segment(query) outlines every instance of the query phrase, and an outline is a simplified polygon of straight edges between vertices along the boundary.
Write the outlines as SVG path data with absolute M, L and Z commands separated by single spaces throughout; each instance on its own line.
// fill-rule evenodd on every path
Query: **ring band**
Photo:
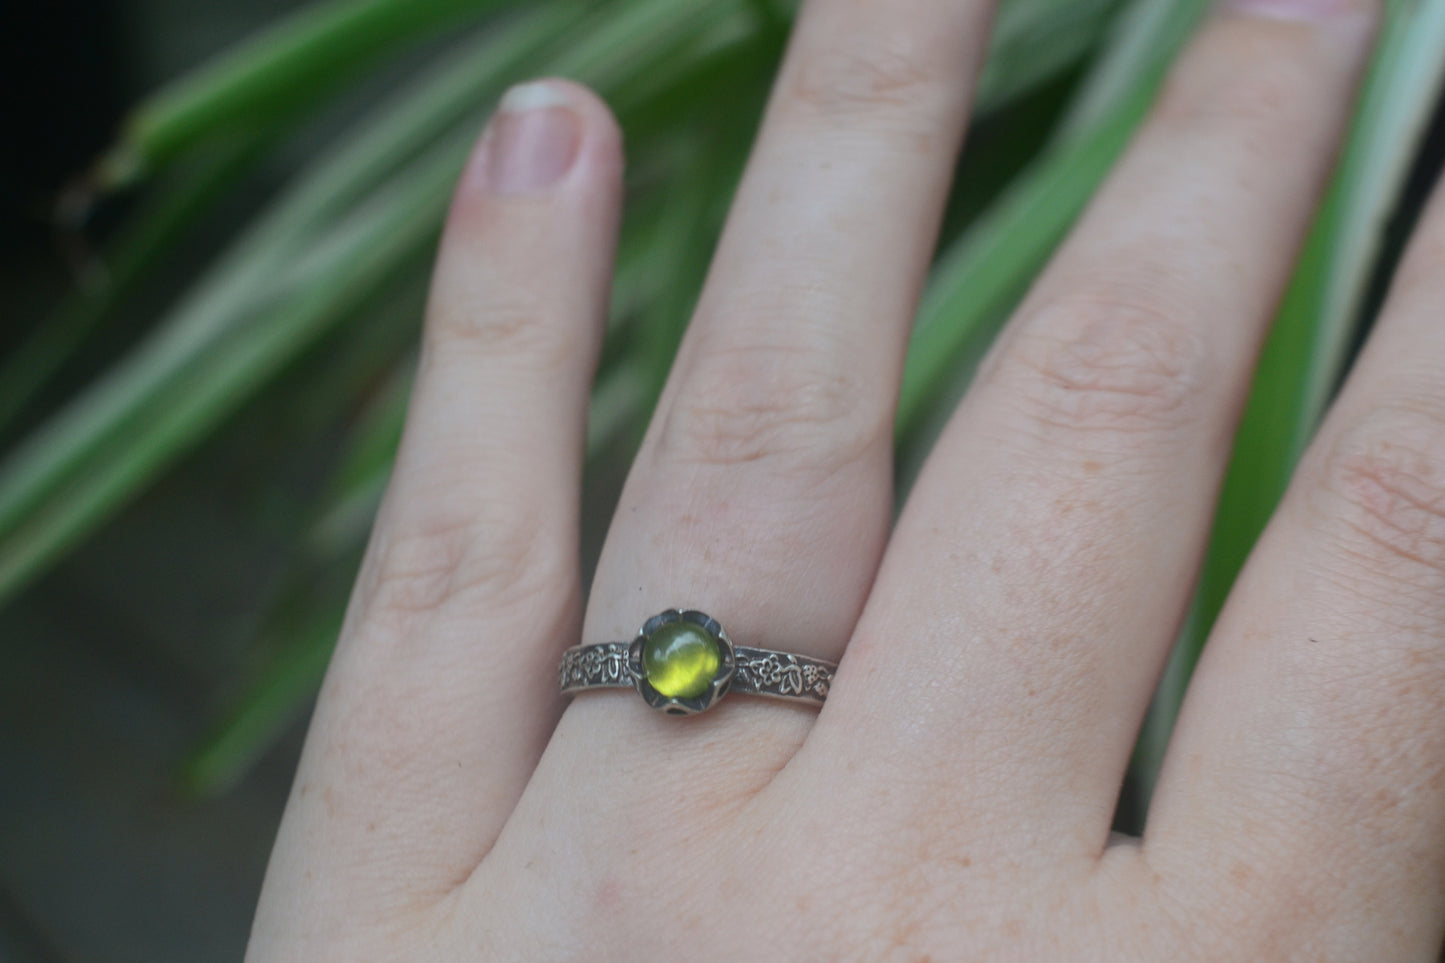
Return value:
M 559 674 L 559 690 L 566 695 L 601 688 L 635 688 L 649 705 L 670 715 L 689 715 L 707 710 L 728 694 L 747 694 L 818 705 L 825 701 L 837 667 L 834 663 L 794 653 L 734 645 L 720 624 L 702 611 L 669 609 L 647 620 L 633 640 L 573 646 L 563 653 Z

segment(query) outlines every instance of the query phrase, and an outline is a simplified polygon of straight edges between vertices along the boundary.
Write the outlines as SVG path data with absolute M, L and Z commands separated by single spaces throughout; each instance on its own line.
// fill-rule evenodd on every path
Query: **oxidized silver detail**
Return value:
M 629 642 L 609 642 L 604 644 L 571 647 L 564 652 L 560 670 L 559 686 L 562 692 L 568 694 L 588 688 L 620 687 L 625 688 L 635 688 L 634 681 L 627 667 Z
M 733 680 L 731 691 L 780 698 L 822 702 L 826 699 L 836 667 L 825 661 L 795 654 L 762 649 L 738 647 L 736 651 L 737 665 Z
M 565 696 L 595 688 L 633 688 L 653 707 L 673 715 L 686 715 L 707 710 L 726 694 L 738 693 L 822 705 L 828 694 L 837 665 L 804 655 L 733 644 L 719 624 L 701 612 L 670 609 L 648 620 L 633 640 L 574 646 L 564 651 L 559 670 L 559 689 Z M 655 692 L 644 676 L 641 661 L 641 644 L 647 634 L 660 624 L 681 619 L 707 626 L 722 644 L 724 659 L 710 693 L 698 699 L 670 699 Z

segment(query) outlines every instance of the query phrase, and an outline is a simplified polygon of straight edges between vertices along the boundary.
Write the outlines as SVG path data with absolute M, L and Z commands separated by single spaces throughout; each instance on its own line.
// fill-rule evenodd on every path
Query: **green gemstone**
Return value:
M 643 640 L 643 667 L 647 680 L 658 693 L 669 698 L 693 698 L 706 694 L 721 663 L 722 655 L 718 640 L 701 626 L 683 620 L 662 625 Z

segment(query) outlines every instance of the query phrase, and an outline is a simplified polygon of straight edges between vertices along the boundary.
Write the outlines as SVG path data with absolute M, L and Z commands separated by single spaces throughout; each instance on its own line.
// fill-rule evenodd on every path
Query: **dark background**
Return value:
M 48 576 L 0 611 L 0 962 L 239 960 L 302 735 L 294 731 L 241 785 L 213 801 L 197 802 L 176 789 L 176 766 L 208 731 L 234 685 L 255 603 L 282 562 L 284 537 L 237 507 L 254 504 L 257 485 L 275 486 L 265 497 L 283 499 L 307 465 L 247 465 L 234 444 L 192 456 Z M 294 0 L 0 0 L 0 351 L 42 322 L 74 280 L 78 238 L 57 231 L 50 217 L 56 195 L 106 145 L 126 104 L 294 6 Z M 140 304 L 109 322 L 55 392 L 71 390 L 154 317 Z M 102 238 L 127 202 L 97 213 L 87 235 Z M 244 427 L 264 437 L 265 420 Z M 202 238 L 192 256 L 203 257 L 208 239 Z M 250 191 L 266 191 L 265 176 Z

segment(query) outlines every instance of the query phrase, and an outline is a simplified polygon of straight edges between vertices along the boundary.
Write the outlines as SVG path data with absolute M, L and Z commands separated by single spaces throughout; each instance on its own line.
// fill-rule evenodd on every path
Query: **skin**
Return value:
M 1445 199 L 1426 212 L 1371 339 L 1229 601 L 1187 697 L 1141 839 L 1110 837 L 1110 821 L 1134 738 L 1188 598 L 1255 355 L 1331 165 L 1380 11 L 1367 0 L 1273 0 L 1221 7 L 1201 29 L 1118 168 L 1013 318 L 931 456 L 896 524 L 891 524 L 891 426 L 906 337 L 929 259 L 991 13 L 985 0 L 808 0 L 696 313 L 619 505 L 585 606 L 576 550 L 586 392 L 604 319 L 622 173 L 620 137 L 603 104 L 577 85 L 550 80 L 504 102 L 459 185 L 437 263 L 420 369 L 401 453 L 314 719 L 260 901 L 248 960 L 708 960 L 1432 961 L 1445 932 L 1445 334 Z M 558 698 L 554 671 L 564 646 L 630 637 L 647 616 L 673 605 L 707 610 L 738 640 L 842 661 L 823 711 L 739 698 L 691 720 L 663 718 L 625 690 Z

